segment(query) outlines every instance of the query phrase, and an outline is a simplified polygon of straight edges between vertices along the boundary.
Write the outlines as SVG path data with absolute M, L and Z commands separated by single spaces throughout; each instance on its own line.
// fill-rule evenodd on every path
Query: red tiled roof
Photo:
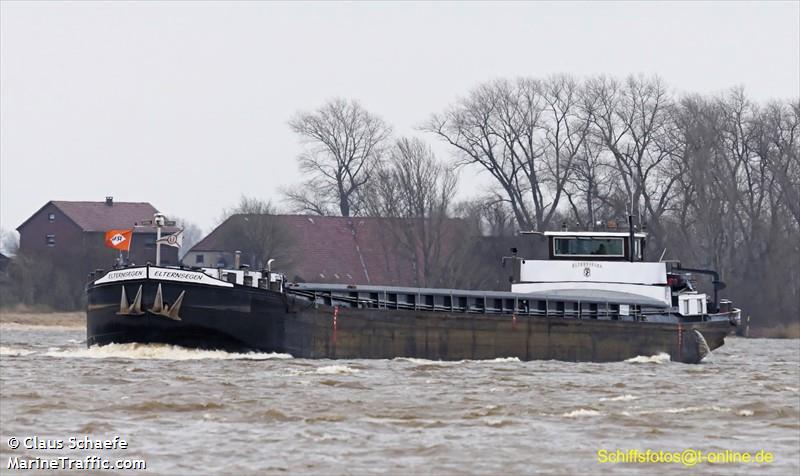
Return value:
M 92 232 L 106 231 L 112 229 L 129 228 L 146 220 L 152 220 L 154 214 L 159 211 L 149 203 L 143 202 L 115 202 L 110 206 L 104 202 L 58 201 L 51 201 L 54 205 L 79 226 L 83 231 Z
M 295 215 L 273 215 L 267 217 L 277 220 L 278 226 L 288 232 L 293 242 L 291 270 L 290 278 L 296 275 L 307 281 L 352 284 L 415 285 L 416 277 L 415 264 L 409 253 L 401 253 L 390 229 L 393 219 L 376 217 L 338 217 Z M 227 220 L 189 250 L 194 252 L 211 251 L 234 251 L 226 248 L 223 239 L 226 228 L 235 226 L 237 221 L 245 220 L 245 215 L 234 215 Z M 258 216 L 248 215 L 247 220 L 258 219 Z M 275 263 L 276 268 L 280 270 L 281 264 Z M 449 220 L 455 224 L 461 220 Z

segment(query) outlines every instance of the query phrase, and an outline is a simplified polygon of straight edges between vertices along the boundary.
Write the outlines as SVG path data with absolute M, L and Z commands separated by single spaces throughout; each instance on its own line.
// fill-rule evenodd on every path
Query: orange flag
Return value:
M 130 245 L 132 240 L 133 229 L 127 230 L 110 230 L 105 233 L 105 246 L 123 251 L 129 251 Z

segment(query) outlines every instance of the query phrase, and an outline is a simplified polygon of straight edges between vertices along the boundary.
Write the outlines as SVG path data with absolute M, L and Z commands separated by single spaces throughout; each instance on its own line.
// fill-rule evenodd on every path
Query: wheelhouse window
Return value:
M 47 234 L 46 237 L 46 244 L 51 247 L 55 246 L 55 235 L 53 234 Z
M 156 247 L 156 238 L 152 236 L 148 236 L 146 237 L 145 238 L 145 248 L 151 249 Z
M 624 238 L 584 238 L 580 237 L 568 238 L 555 237 L 553 246 L 554 248 L 554 256 L 595 256 L 624 257 Z

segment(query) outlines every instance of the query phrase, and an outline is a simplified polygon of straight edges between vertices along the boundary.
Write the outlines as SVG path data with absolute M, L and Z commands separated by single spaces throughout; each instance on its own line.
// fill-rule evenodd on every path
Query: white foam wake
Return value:
M 414 364 L 422 365 L 431 364 L 445 364 L 448 362 L 444 361 L 432 360 L 419 358 L 405 357 L 397 357 L 390 360 L 401 362 L 406 362 Z
M 420 365 L 454 365 L 468 363 L 476 363 L 480 364 L 485 363 L 497 363 L 516 362 L 520 362 L 519 357 L 502 357 L 491 359 L 476 359 L 474 360 L 470 359 L 454 361 L 456 360 L 432 360 L 419 358 L 405 357 L 397 357 L 390 360 L 401 362 L 407 362 Z
M 715 405 L 709 405 L 705 406 L 691 406 L 672 408 L 667 408 L 651 410 L 631 411 L 624 411 L 620 413 L 625 416 L 638 415 L 665 414 L 677 414 L 692 413 L 712 411 L 722 413 L 730 413 L 733 409 L 726 407 L 722 407 Z
M 601 401 L 631 401 L 639 399 L 639 397 L 628 394 L 625 394 L 620 396 L 609 398 L 604 397 L 599 399 Z
M 571 418 L 585 417 L 592 416 L 596 416 L 600 415 L 600 412 L 596 410 L 580 408 L 572 411 L 571 412 L 567 412 L 561 415 L 562 417 Z
M 29 355 L 35 353 L 35 351 L 27 349 L 5 346 L 0 346 L 0 356 L 10 356 L 12 357 Z
M 345 365 L 331 365 L 318 368 L 313 372 L 317 374 L 330 375 L 347 375 L 356 373 L 360 370 L 349 367 Z
M 651 356 L 638 356 L 625 360 L 625 362 L 630 363 L 650 363 L 661 364 L 670 362 L 671 356 L 666 353 L 662 352 L 658 354 Z
M 517 357 L 502 357 L 493 359 L 485 360 L 471 360 L 468 362 L 475 362 L 480 363 L 484 362 L 489 363 L 493 363 L 516 362 L 520 362 L 520 359 Z
M 326 366 L 319 367 L 312 370 L 308 370 L 288 369 L 287 375 L 290 376 L 313 375 L 351 375 L 360 372 L 360 370 L 344 365 L 335 364 Z
M 93 346 L 89 348 L 63 350 L 59 349 L 51 349 L 44 354 L 51 357 L 68 358 L 115 358 L 157 360 L 202 360 L 206 359 L 229 360 L 255 360 L 288 359 L 292 358 L 291 354 L 271 353 L 234 353 L 218 350 L 209 350 L 191 349 L 178 346 L 163 344 L 140 344 L 136 343 L 118 344 L 114 343 L 102 346 Z

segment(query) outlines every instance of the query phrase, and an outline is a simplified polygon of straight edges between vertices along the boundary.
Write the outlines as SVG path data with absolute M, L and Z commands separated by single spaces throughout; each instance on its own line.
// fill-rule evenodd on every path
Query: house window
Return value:
M 52 223 L 55 221 L 55 213 L 49 213 L 48 216 L 48 220 L 51 224 Z
M 196 257 L 196 264 L 203 264 L 204 262 L 204 255 L 202 254 L 197 254 Z
M 47 234 L 46 237 L 46 242 L 47 246 L 55 246 L 55 235 L 53 234 Z

